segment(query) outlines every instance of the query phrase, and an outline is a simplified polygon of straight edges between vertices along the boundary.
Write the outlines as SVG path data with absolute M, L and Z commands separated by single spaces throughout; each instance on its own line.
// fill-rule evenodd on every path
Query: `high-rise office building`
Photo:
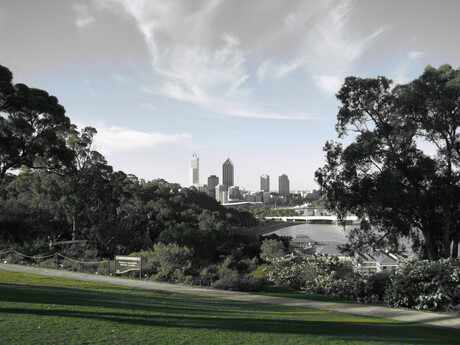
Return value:
M 193 185 L 199 184 L 199 159 L 195 152 L 190 159 L 190 184 Z
M 216 200 L 222 204 L 224 204 L 228 202 L 228 192 L 226 187 L 222 185 L 217 185 L 215 188 L 215 194 Z
M 228 199 L 231 200 L 239 200 L 240 196 L 239 186 L 230 186 L 228 189 Z
M 229 158 L 223 163 L 222 168 L 222 184 L 227 188 L 234 185 L 234 166 L 230 158 Z
M 264 174 L 260 176 L 260 190 L 262 191 L 269 192 L 270 190 L 270 186 L 269 175 L 265 174 Z
M 287 175 L 283 174 L 280 176 L 279 177 L 279 195 L 282 196 L 289 196 L 290 191 L 289 180 Z
M 215 193 L 215 189 L 218 184 L 219 186 L 219 179 L 216 175 L 212 175 L 208 177 L 208 192 L 211 197 L 216 197 Z

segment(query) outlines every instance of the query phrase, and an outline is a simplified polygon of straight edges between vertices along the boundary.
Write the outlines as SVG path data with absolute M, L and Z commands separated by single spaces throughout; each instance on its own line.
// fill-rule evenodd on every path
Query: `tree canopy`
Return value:
M 460 233 L 460 169 L 460 70 L 444 65 L 437 69 L 428 65 L 420 77 L 409 83 L 392 87 L 392 81 L 384 77 L 370 78 L 347 77 L 337 96 L 341 104 L 337 117 L 336 130 L 340 138 L 348 137 L 349 143 L 346 147 L 341 143 L 330 141 L 325 144 L 326 160 L 325 166 L 317 170 L 315 175 L 330 208 L 335 210 L 341 218 L 349 211 L 361 218 L 361 227 L 350 232 L 348 250 L 387 247 L 398 248 L 400 238 L 410 239 L 415 249 L 422 243 L 425 254 L 432 260 L 442 257 L 457 256 Z
M 67 147 L 64 138 L 60 135 L 70 128 L 70 119 L 66 117 L 64 107 L 60 105 L 56 97 L 50 95 L 45 91 L 29 87 L 23 84 L 12 84 L 13 74 L 5 67 L 0 65 L 0 185 L 9 170 L 17 169 L 24 165 L 30 168 L 51 169 L 57 169 L 72 160 L 72 151 Z

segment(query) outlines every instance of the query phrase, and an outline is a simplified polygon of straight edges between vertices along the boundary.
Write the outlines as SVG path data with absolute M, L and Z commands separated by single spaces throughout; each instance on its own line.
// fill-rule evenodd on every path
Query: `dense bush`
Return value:
M 340 261 L 337 257 L 319 256 L 310 259 L 287 256 L 274 260 L 264 272 L 267 279 L 275 284 L 304 290 L 310 293 L 336 296 L 345 299 L 368 303 L 379 303 L 384 302 L 393 307 L 405 307 L 423 310 L 453 310 L 458 311 L 460 307 L 460 259 L 447 259 L 436 261 L 425 261 L 411 260 L 404 262 L 393 272 L 381 272 L 368 275 L 364 275 L 354 271 L 351 263 Z
M 460 304 L 460 260 L 456 259 L 445 259 L 437 261 L 421 261 L 411 260 L 403 263 L 398 268 L 390 277 L 390 283 L 386 291 L 385 300 L 391 307 L 407 307 L 422 310 L 457 310 Z
M 213 285 L 214 288 L 224 290 L 238 291 L 253 292 L 262 291 L 265 284 L 264 278 L 255 277 L 251 275 L 245 275 L 243 276 L 238 276 L 221 278 L 216 282 Z
M 304 284 L 306 280 L 306 272 L 304 271 L 306 259 L 297 257 L 293 255 L 287 255 L 283 257 L 273 258 L 270 266 L 263 272 L 268 280 L 276 285 L 280 286 L 291 287 L 295 289 L 300 289 Z
M 286 256 L 273 259 L 270 266 L 265 271 L 266 277 L 272 282 L 277 285 L 291 287 L 297 289 L 302 288 L 311 293 L 332 294 L 336 295 L 340 291 L 344 289 L 348 291 L 350 289 L 341 287 L 349 280 L 355 280 L 356 275 L 351 264 L 347 262 L 340 261 L 337 257 L 331 256 L 317 256 L 313 258 L 302 258 L 291 255 Z
M 261 259 L 265 261 L 270 262 L 279 257 L 284 257 L 288 252 L 285 246 L 282 241 L 279 241 L 275 239 L 264 239 L 262 242 L 260 250 L 261 250 L 260 257 Z
M 182 283 L 192 282 L 191 271 L 193 264 L 192 258 L 194 253 L 189 248 L 180 246 L 174 243 L 169 244 L 158 243 L 154 245 L 153 250 L 134 253 L 130 255 L 138 256 L 142 256 L 143 260 L 142 265 L 143 269 L 143 273 L 155 280 Z

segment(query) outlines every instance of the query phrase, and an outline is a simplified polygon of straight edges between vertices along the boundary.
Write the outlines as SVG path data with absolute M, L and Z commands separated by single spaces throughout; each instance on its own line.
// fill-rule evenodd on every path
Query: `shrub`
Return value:
M 457 309 L 460 302 L 460 261 L 457 259 L 444 259 L 432 262 L 424 260 L 424 261 L 409 260 L 400 265 L 396 271 L 391 275 L 390 282 L 385 294 L 385 300 L 391 307 L 405 307 L 414 308 L 420 310 L 448 310 Z
M 287 287 L 291 287 L 295 289 L 300 289 L 304 285 L 305 281 L 305 271 L 304 273 L 306 259 L 295 257 L 292 255 L 287 255 L 283 257 L 274 258 L 271 263 L 271 264 L 264 272 L 267 279 L 275 284 L 275 285 Z
M 188 247 L 181 247 L 178 245 L 173 243 L 169 244 L 158 243 L 154 245 L 154 249 L 149 258 L 153 269 L 158 273 L 153 277 L 157 280 L 185 283 L 190 282 L 193 280 L 190 276 L 190 270 L 192 266 L 192 261 L 193 253 Z
M 287 253 L 287 249 L 286 248 L 282 242 L 274 239 L 266 239 L 262 242 L 261 249 L 260 258 L 265 261 L 267 262 L 271 262 L 275 259 L 280 257 L 284 257 Z
M 55 269 L 56 267 L 56 259 L 53 257 L 52 257 L 40 261 L 39 263 L 38 261 L 38 266 L 42 268 Z
M 384 297 L 387 289 L 390 283 L 390 272 L 379 272 L 374 274 L 365 276 L 364 279 L 364 287 L 363 296 L 359 300 L 360 302 L 369 303 L 380 303 L 384 301 Z
M 364 283 L 357 274 L 353 279 L 350 277 L 346 278 L 340 278 L 332 274 L 325 274 L 323 275 L 319 275 L 314 279 L 306 282 L 304 290 L 310 293 L 334 296 L 337 297 L 348 300 L 357 300 L 363 297 Z
M 200 285 L 210 286 L 216 281 L 219 279 L 218 271 L 219 269 L 217 265 L 209 265 L 209 266 L 202 268 L 199 273 L 198 277 L 196 277 L 196 284 Z
M 324 293 L 331 294 L 339 288 L 333 287 L 327 288 L 322 285 L 326 283 L 329 285 L 334 284 L 334 280 L 338 279 L 343 280 L 354 280 L 357 275 L 354 271 L 351 263 L 340 261 L 337 257 L 331 256 L 316 256 L 312 258 L 301 258 L 288 255 L 284 257 L 273 259 L 270 267 L 265 270 L 266 275 L 268 279 L 277 285 L 291 287 L 297 289 L 303 288 L 309 292 L 316 293 Z
M 263 278 L 256 277 L 249 275 L 242 276 L 226 277 L 220 279 L 212 285 L 214 288 L 224 290 L 252 292 L 262 291 L 265 284 Z

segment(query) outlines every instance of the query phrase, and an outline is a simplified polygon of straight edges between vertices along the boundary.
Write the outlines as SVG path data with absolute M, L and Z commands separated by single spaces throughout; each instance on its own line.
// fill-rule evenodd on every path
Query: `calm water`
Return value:
M 269 234 L 275 234 L 279 236 L 290 236 L 294 238 L 299 235 L 308 235 L 312 240 L 319 241 L 330 241 L 343 243 L 347 243 L 347 239 L 346 237 L 347 233 L 346 229 L 351 227 L 346 227 L 345 231 L 342 226 L 330 224 L 306 224 L 304 223 L 280 229 Z

